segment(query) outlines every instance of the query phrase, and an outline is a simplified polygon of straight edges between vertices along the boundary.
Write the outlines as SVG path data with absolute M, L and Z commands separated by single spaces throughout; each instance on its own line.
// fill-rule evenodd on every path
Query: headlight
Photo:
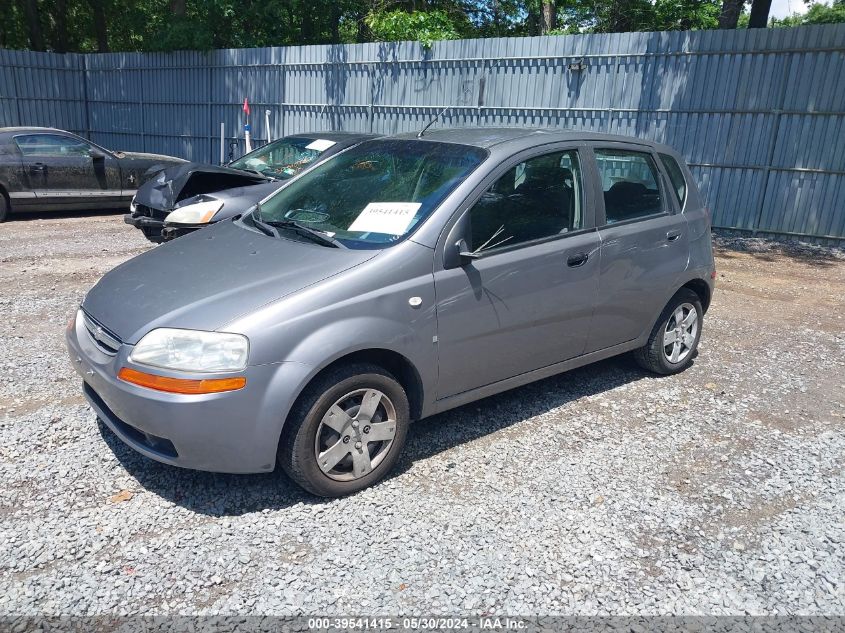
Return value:
M 213 217 L 223 206 L 223 201 L 215 200 L 196 203 L 185 206 L 175 210 L 166 217 L 165 222 L 171 224 L 204 224 L 210 222 Z
M 143 337 L 130 354 L 130 361 L 140 364 L 168 369 L 198 372 L 222 372 L 239 371 L 246 367 L 249 348 L 248 338 L 239 334 L 163 328 L 153 330 Z

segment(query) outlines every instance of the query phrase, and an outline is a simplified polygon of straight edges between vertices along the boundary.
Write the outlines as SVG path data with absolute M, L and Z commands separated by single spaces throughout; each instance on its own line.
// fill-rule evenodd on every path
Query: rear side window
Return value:
M 630 220 L 663 212 L 663 204 L 658 183 L 656 166 L 650 154 L 636 151 L 609 149 L 596 149 L 595 154 L 601 179 L 605 206 L 607 224 Z
M 659 157 L 667 171 L 674 189 L 677 195 L 681 208 L 683 208 L 687 194 L 687 187 L 683 173 L 678 163 L 672 156 L 660 153 Z

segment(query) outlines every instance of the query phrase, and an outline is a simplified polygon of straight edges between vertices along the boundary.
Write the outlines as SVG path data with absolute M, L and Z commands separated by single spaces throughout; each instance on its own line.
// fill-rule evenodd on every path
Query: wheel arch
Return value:
M 385 348 L 367 348 L 348 352 L 326 363 L 311 375 L 299 391 L 289 411 L 288 415 L 296 409 L 296 404 L 314 382 L 327 373 L 342 365 L 358 363 L 369 363 L 379 366 L 394 376 L 406 392 L 410 408 L 411 420 L 421 418 L 424 401 L 424 388 L 422 378 L 418 370 L 407 357 L 393 350 Z
M 701 278 L 696 278 L 686 282 L 681 288 L 688 288 L 697 294 L 701 302 L 703 312 L 706 313 L 710 304 L 712 291 L 709 284 Z
M 7 185 L 2 181 L 0 181 L 0 196 L 2 196 L 6 203 L 7 213 L 11 213 L 12 209 L 11 199 L 9 194 Z

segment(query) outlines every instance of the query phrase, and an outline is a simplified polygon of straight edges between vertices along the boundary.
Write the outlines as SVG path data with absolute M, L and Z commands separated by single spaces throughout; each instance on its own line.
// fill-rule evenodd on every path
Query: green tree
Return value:
M 459 25 L 444 11 L 438 10 L 409 12 L 401 10 L 393 10 L 385 12 L 372 12 L 367 15 L 366 22 L 377 41 L 389 41 L 412 40 L 418 41 L 425 47 L 430 47 L 435 40 L 442 40 L 457 39 L 461 37 L 460 31 L 466 28 L 466 24 Z
M 775 27 L 787 27 L 804 25 L 809 24 L 822 24 L 845 23 L 845 0 L 837 0 L 831 5 L 824 4 L 817 2 L 810 4 L 806 13 L 802 15 L 798 14 L 794 14 L 781 19 L 773 18 L 770 21 L 770 26 Z

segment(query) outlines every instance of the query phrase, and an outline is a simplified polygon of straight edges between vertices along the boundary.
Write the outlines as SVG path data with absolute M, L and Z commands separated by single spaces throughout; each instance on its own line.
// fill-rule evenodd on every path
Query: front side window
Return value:
M 409 140 L 374 140 L 363 143 L 337 155 L 302 176 L 261 204 L 253 217 L 281 231 L 288 227 L 288 234 L 294 234 L 292 223 L 320 232 L 350 248 L 379 248 L 393 245 L 408 234 L 434 210 L 458 184 L 483 162 L 489 154 L 484 149 L 459 144 Z
M 479 253 L 499 246 L 506 247 L 566 233 L 583 228 L 581 171 L 577 151 L 562 151 L 532 158 L 520 163 L 508 171 L 488 189 L 470 211 L 471 237 L 470 249 Z
M 25 156 L 43 156 L 47 157 L 70 156 L 88 156 L 91 148 L 89 144 L 79 139 L 51 134 L 34 134 L 30 135 L 22 135 L 15 137 L 15 142 L 21 153 Z
M 265 176 L 276 179 L 288 179 L 299 173 L 328 149 L 335 145 L 334 141 L 316 138 L 286 137 L 270 143 L 232 162 L 229 166 L 236 169 L 258 172 Z
M 682 171 L 677 161 L 672 156 L 665 154 L 659 154 L 660 159 L 667 171 L 678 198 L 681 208 L 683 208 L 686 199 L 687 191 L 686 182 Z
M 636 151 L 609 149 L 596 149 L 595 154 L 602 185 L 607 224 L 630 220 L 663 212 L 663 205 L 654 162 L 650 154 Z

